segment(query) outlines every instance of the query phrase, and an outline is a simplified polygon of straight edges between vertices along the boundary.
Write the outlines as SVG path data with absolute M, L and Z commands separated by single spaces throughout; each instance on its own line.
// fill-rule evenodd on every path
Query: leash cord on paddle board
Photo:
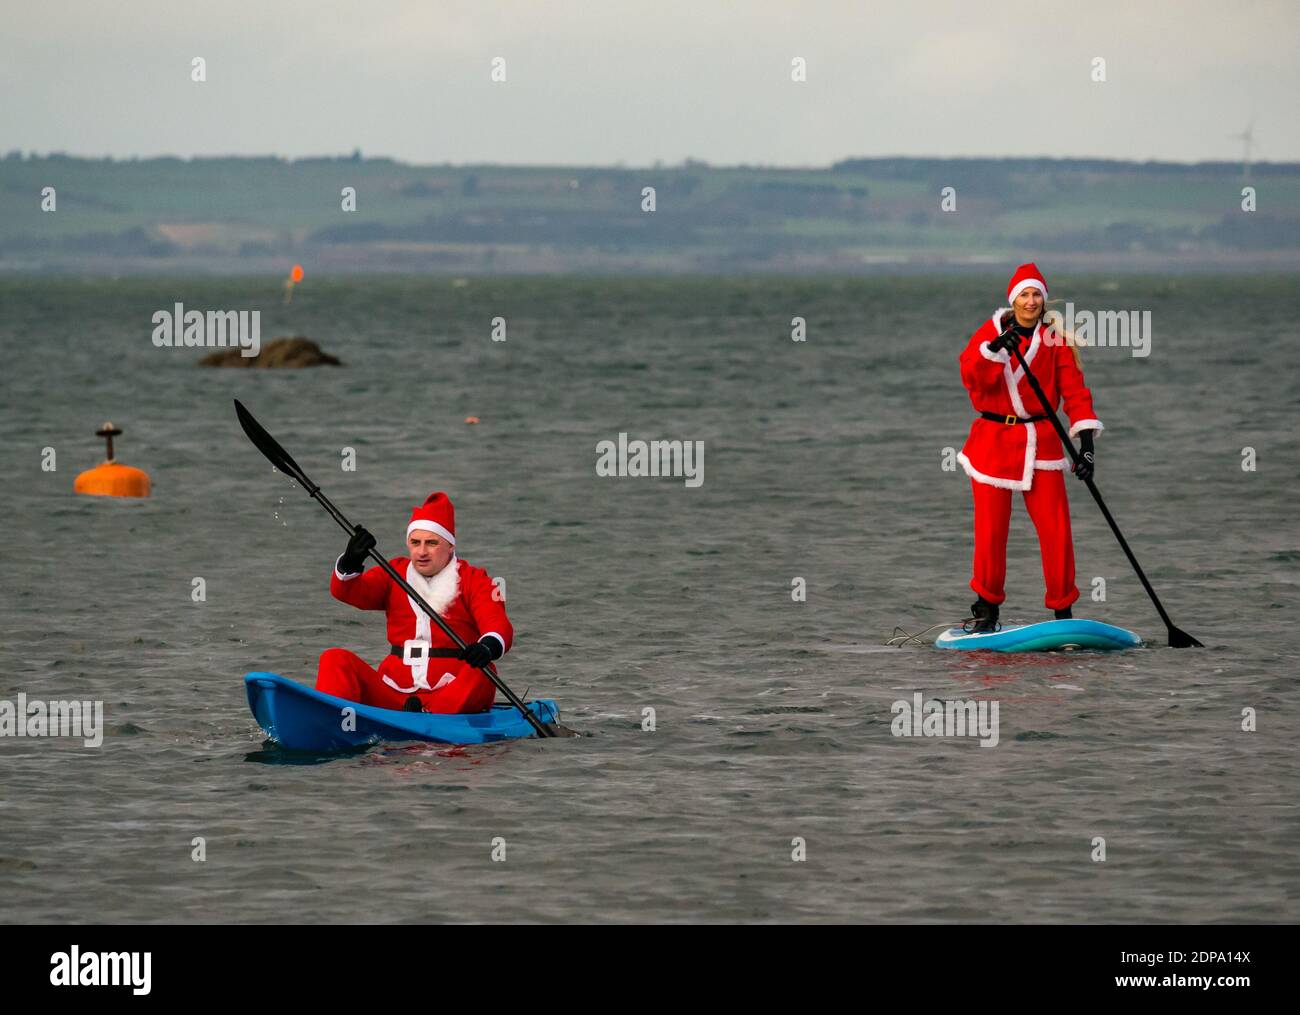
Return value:
M 894 627 L 892 636 L 887 640 L 886 645 L 897 647 L 913 643 L 920 645 L 928 644 L 924 639 L 933 632 L 958 626 L 962 626 L 975 618 L 968 618 L 956 625 L 950 622 L 943 622 L 929 627 L 922 631 L 912 635 L 899 626 Z

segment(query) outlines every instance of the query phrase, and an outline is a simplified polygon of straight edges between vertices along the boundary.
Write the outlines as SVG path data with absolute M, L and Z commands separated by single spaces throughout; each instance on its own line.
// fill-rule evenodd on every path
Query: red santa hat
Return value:
M 456 542 L 455 536 L 454 509 L 452 503 L 444 492 L 439 491 L 430 494 L 423 504 L 414 508 L 407 531 L 408 538 L 414 530 L 431 531 L 447 540 L 453 547 Z
M 1045 301 L 1048 296 L 1048 290 L 1041 273 L 1035 264 L 1031 262 L 1019 265 L 1008 284 L 1007 293 L 1008 303 L 1013 303 L 1018 294 L 1027 288 L 1034 287 L 1039 288 Z

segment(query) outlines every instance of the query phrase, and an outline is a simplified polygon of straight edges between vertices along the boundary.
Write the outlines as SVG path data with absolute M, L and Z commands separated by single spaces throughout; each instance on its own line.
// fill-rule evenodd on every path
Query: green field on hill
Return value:
M 911 260 L 937 266 L 1051 254 L 1106 263 L 1107 255 L 1122 255 L 1150 266 L 1166 259 L 1230 266 L 1243 257 L 1271 257 L 1283 264 L 1300 254 L 1300 164 L 1259 164 L 1249 169 L 1230 163 L 1175 164 L 1033 159 L 857 159 L 822 169 L 715 167 L 692 161 L 673 167 L 628 168 L 411 165 L 360 156 L 291 160 L 271 157 L 119 160 L 14 154 L 0 160 L 0 270 L 136 270 L 259 271 L 292 259 L 331 271 L 849 271 Z M 1243 211 L 1243 187 L 1254 187 L 1257 210 Z M 54 188 L 56 210 L 42 211 L 43 189 Z M 342 209 L 344 188 L 356 189 L 356 210 Z M 654 211 L 643 209 L 646 187 L 654 189 Z M 952 188 L 957 207 L 943 208 L 945 188 Z

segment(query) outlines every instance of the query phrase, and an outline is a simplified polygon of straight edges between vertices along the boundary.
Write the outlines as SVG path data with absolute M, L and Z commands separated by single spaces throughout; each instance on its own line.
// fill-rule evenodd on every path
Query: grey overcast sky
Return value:
M 642 165 L 694 157 L 714 163 L 819 166 L 845 157 L 870 155 L 969 156 L 1033 155 L 1188 160 L 1241 158 L 1240 134 L 1252 119 L 1257 159 L 1300 160 L 1300 4 L 1294 0 L 970 0 L 750 0 L 372 0 L 368 2 L 137 0 L 53 0 L 22 4 L 11 0 L 0 24 L 0 149 L 102 156 L 366 153 L 417 162 Z M 206 59 L 207 81 L 190 82 L 192 58 Z M 793 58 L 807 60 L 807 82 L 791 81 Z M 491 82 L 491 60 L 504 57 L 507 81 Z M 1091 80 L 1093 58 L 1106 59 L 1106 82 Z

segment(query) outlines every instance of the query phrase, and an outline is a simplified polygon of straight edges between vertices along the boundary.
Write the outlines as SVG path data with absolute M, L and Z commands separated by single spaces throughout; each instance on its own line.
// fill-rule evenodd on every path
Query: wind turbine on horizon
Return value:
M 1241 140 L 1243 144 L 1243 157 L 1242 180 L 1248 182 L 1253 150 L 1255 144 L 1253 134 L 1253 114 L 1245 130 L 1239 134 L 1229 135 L 1230 139 Z

